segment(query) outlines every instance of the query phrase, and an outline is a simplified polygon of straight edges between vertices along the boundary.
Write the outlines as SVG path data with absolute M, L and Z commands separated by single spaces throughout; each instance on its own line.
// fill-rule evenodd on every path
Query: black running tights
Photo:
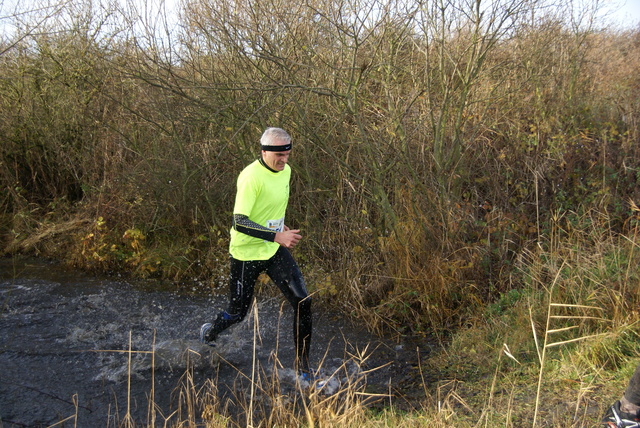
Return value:
M 297 362 L 299 369 L 304 371 L 309 369 L 309 350 L 312 332 L 311 299 L 308 295 L 303 277 L 297 264 L 287 248 L 281 246 L 273 257 L 268 260 L 242 261 L 231 258 L 230 276 L 229 280 L 230 294 L 229 304 L 226 310 L 219 314 L 214 322 L 209 337 L 213 341 L 220 332 L 244 319 L 252 303 L 256 281 L 261 273 L 265 272 L 279 288 L 294 310 L 293 334 L 296 351 Z

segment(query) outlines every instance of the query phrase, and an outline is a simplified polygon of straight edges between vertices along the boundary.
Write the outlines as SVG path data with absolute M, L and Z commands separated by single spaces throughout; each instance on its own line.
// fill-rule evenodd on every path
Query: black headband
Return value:
M 262 150 L 265 151 L 279 152 L 284 151 L 288 151 L 292 149 L 292 143 L 288 143 L 290 144 L 282 145 L 261 145 Z

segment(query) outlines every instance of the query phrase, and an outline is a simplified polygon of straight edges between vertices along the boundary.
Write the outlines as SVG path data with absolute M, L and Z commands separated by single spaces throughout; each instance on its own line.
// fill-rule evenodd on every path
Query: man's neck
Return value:
M 259 160 L 262 165 L 263 166 L 270 171 L 276 173 L 280 172 L 269 167 L 261 156 Z

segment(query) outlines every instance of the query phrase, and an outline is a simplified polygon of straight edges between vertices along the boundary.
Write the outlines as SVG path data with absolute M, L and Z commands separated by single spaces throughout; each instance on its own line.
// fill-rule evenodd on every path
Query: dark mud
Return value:
M 279 379 L 293 390 L 296 379 L 292 366 L 291 310 L 279 297 L 259 298 L 253 316 L 221 335 L 215 348 L 202 345 L 197 340 L 199 326 L 225 306 L 226 296 L 213 296 L 201 287 L 177 292 L 154 281 L 139 282 L 92 276 L 40 260 L 0 259 L 0 427 L 66 426 L 93 427 L 118 426 L 128 413 L 136 424 L 150 426 L 149 403 L 155 403 L 157 426 L 179 417 L 181 391 L 192 381 L 196 390 L 212 378 L 221 403 L 226 403 L 233 414 L 236 397 L 242 396 L 254 366 L 267 376 L 277 370 Z M 314 332 L 312 360 L 327 373 L 334 373 L 338 367 L 344 367 L 344 377 L 355 377 L 357 382 L 366 383 L 366 391 L 391 394 L 383 401 L 406 406 L 419 399 L 421 387 L 415 380 L 429 375 L 417 370 L 419 358 L 425 358 L 430 349 L 429 343 L 385 341 L 346 321 L 339 315 L 316 307 L 314 311 Z M 326 386 L 330 394 L 340 388 L 340 376 L 334 376 Z

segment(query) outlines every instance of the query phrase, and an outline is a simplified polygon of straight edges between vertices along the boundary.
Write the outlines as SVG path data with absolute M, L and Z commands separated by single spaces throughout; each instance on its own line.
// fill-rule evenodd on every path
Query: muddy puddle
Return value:
M 159 427 L 178 418 L 185 384 L 192 384 L 195 391 L 208 381 L 215 385 L 219 399 L 233 412 L 234 400 L 243 395 L 256 366 L 265 377 L 276 373 L 284 388 L 295 389 L 296 377 L 292 367 L 291 309 L 280 297 L 259 297 L 251 316 L 219 337 L 216 348 L 199 344 L 198 328 L 226 305 L 226 295 L 215 295 L 196 287 L 188 292 L 171 290 L 152 282 L 135 282 L 112 277 L 99 277 L 65 269 L 57 264 L 37 259 L 6 259 L 0 259 L 0 426 L 4 428 L 61 426 L 98 427 L 119 426 L 127 413 L 136 424 L 150 426 L 150 403 L 155 405 L 154 417 Z M 415 380 L 429 375 L 418 371 L 418 358 L 424 359 L 430 350 L 429 344 L 421 341 L 396 342 L 383 340 L 348 322 L 337 313 L 331 313 L 316 306 L 314 310 L 314 328 L 312 363 L 321 367 L 325 373 L 343 373 L 330 378 L 325 387 L 333 394 L 345 379 L 365 383 L 367 391 L 389 394 L 384 402 L 406 406 L 419 397 L 422 386 Z

